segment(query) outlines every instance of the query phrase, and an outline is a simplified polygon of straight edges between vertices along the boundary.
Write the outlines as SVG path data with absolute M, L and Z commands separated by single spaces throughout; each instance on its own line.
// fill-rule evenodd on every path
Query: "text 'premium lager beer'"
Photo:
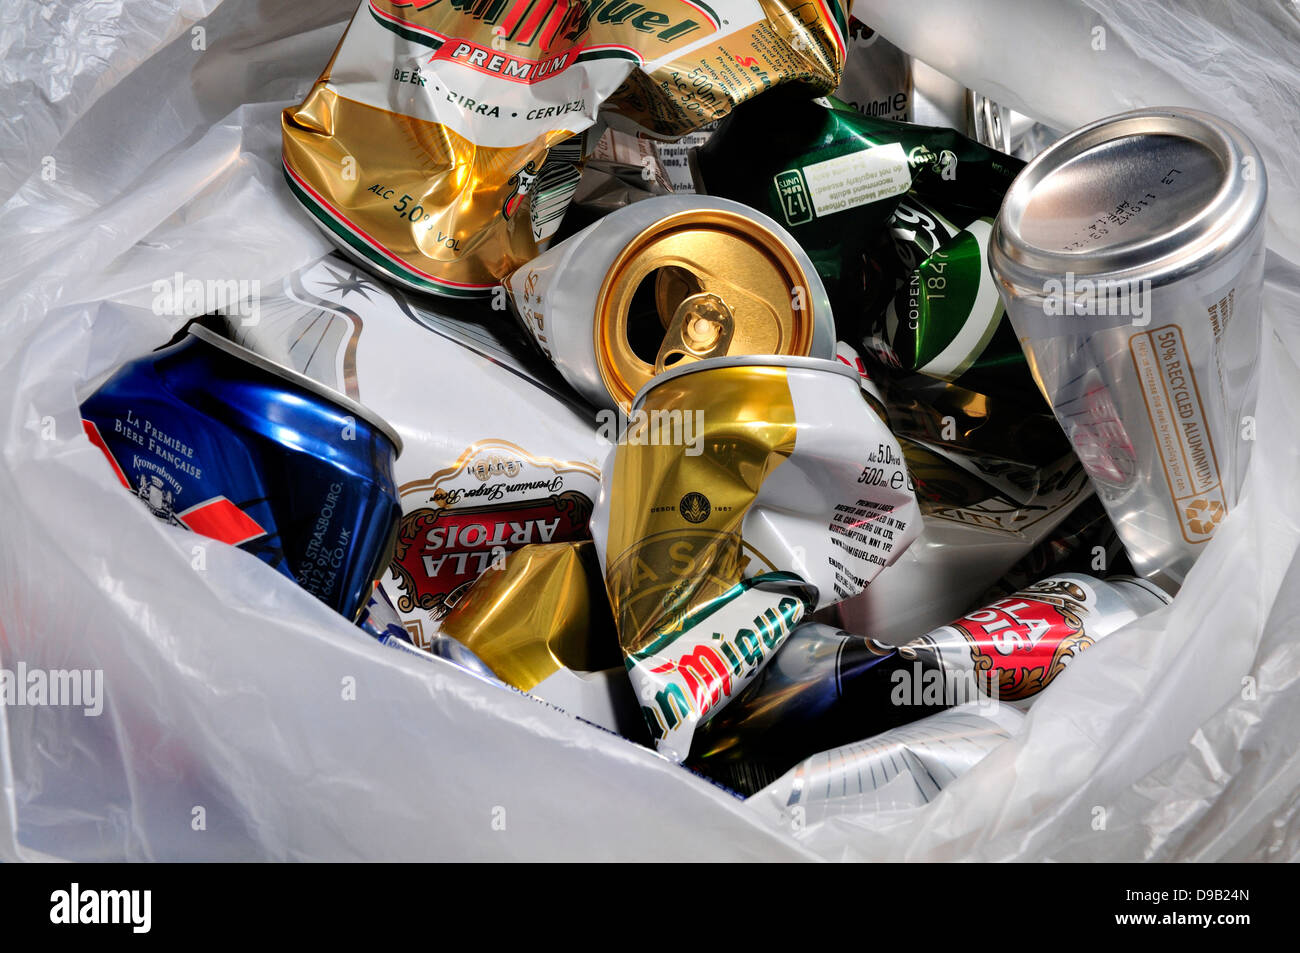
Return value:
M 1212 115 L 1185 109 L 1144 109 L 1092 123 L 1058 141 L 1025 168 L 1008 192 L 992 237 L 988 260 L 1038 383 L 1086 469 L 1138 573 L 1175 590 L 1236 500 L 1249 455 L 1261 310 L 1266 184 L 1263 157 L 1239 129 Z
M 687 362 L 730 355 L 781 354 L 834 358 L 835 346 L 833 318 L 823 285 L 806 254 L 780 225 L 758 212 L 733 201 L 688 195 L 650 198 L 611 213 L 514 272 L 505 281 L 514 310 L 537 343 L 575 389 L 595 405 L 627 411 L 635 394 L 657 374 Z
M 122 367 L 82 404 L 83 427 L 91 441 L 104 453 L 121 483 L 140 498 L 154 515 L 169 523 L 246 550 L 271 565 L 350 620 L 356 621 L 389 557 L 399 513 L 393 467 L 402 445 L 397 433 L 366 408 L 201 327 L 193 327 L 185 340 Z
M 577 186 L 589 129 L 598 115 L 671 139 L 686 134 L 776 84 L 794 81 L 825 92 L 837 85 L 844 56 L 845 11 L 838 0 L 714 0 L 707 4 L 690 0 L 501 0 L 422 2 L 363 0 L 323 73 L 302 103 L 283 112 L 283 171 L 294 195 L 341 248 L 406 287 L 452 297 L 487 296 L 500 278 L 537 255 L 548 244 Z
M 680 761 L 688 755 L 695 732 L 747 686 L 806 614 L 859 593 L 913 541 L 920 519 L 898 444 L 862 396 L 856 372 L 842 363 L 804 358 L 740 357 L 707 359 L 661 375 L 639 395 L 632 408 L 659 422 L 688 414 L 700 417 L 700 452 L 669 440 L 645 440 L 632 431 L 617 445 L 605 467 L 593 527 L 622 649 L 650 731 L 661 753 Z

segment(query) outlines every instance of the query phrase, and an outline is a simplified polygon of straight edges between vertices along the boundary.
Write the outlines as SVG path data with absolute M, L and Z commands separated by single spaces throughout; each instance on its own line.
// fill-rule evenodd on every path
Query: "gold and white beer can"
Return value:
M 745 689 L 803 617 L 859 593 L 909 546 L 919 531 L 920 513 L 898 443 L 862 395 L 857 372 L 840 362 L 800 357 L 744 356 L 709 359 L 668 370 L 643 389 L 634 402 L 629 426 L 605 462 L 592 530 L 628 672 L 658 751 L 679 762 L 689 755 L 695 730 Z
M 1233 505 L 1242 486 L 1251 443 L 1247 436 L 1255 397 L 1255 364 L 1260 342 L 1266 179 L 1263 157 L 1239 129 L 1216 116 L 1190 109 L 1141 109 L 1092 123 L 1058 141 L 1025 167 L 1008 191 L 992 236 L 988 260 L 1038 383 L 1094 484 L 1138 573 L 1175 591 Z
M 671 195 L 642 200 L 612 213 L 531 261 L 504 279 L 512 307 L 537 344 L 578 392 L 595 405 L 629 411 L 633 397 L 657 374 L 702 359 L 741 355 L 835 356 L 835 335 L 829 299 L 813 264 L 789 233 L 769 217 L 735 201 L 692 195 Z

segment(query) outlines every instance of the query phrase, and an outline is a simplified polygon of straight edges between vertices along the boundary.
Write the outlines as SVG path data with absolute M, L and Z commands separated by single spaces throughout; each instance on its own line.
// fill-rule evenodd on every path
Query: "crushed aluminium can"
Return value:
M 1012 153 L 1015 113 L 986 96 L 967 88 L 895 46 L 871 28 L 851 16 L 849 22 L 849 40 L 841 84 L 833 93 L 834 97 L 869 117 L 955 129 L 975 141 L 1004 153 Z
M 628 410 L 636 393 L 658 374 L 687 362 L 730 355 L 779 354 L 833 358 L 835 342 L 830 304 L 814 267 L 790 235 L 768 217 L 730 200 L 676 195 L 650 198 L 614 212 L 544 253 L 504 279 L 513 309 L 543 351 L 578 392 L 596 406 Z
M 852 329 L 876 318 L 907 271 L 895 261 L 890 223 L 899 203 L 910 190 L 963 227 L 980 216 L 992 216 L 1022 163 L 948 129 L 922 126 L 866 116 L 830 97 L 809 102 L 790 91 L 777 89 L 758 102 L 742 105 L 720 123 L 718 131 L 692 155 L 697 192 L 738 200 L 772 217 L 789 231 L 808 254 L 826 286 L 842 333 L 852 342 L 862 337 Z
M 442 621 L 440 637 L 457 641 L 480 659 L 501 681 L 628 738 L 641 739 L 645 734 L 645 725 L 624 669 L 613 619 L 593 543 L 586 541 L 578 543 L 530 544 L 507 555 L 500 566 L 485 571 Z
M 370 410 L 197 325 L 181 341 L 123 366 L 81 404 L 82 425 L 90 441 L 102 451 L 122 485 L 138 497 L 154 516 L 170 524 L 246 550 L 288 577 L 351 621 L 356 621 L 391 554 L 399 513 L 393 463 L 403 448 L 399 434 Z
M 381 587 L 376 587 L 356 623 L 359 629 L 385 647 L 426 660 L 436 657 L 442 658 L 483 680 L 498 684 L 503 684 L 488 667 L 460 642 L 441 634 L 435 635 L 430 644 L 418 649 L 412 641 L 395 608 Z
M 404 437 L 407 448 L 395 468 L 401 514 L 392 560 L 382 581 L 416 646 L 432 648 L 441 619 L 482 572 L 525 544 L 590 539 L 589 518 L 599 487 L 599 465 L 609 446 L 598 433 L 591 412 L 574 404 L 563 381 L 548 367 L 529 367 L 533 346 L 510 324 L 437 300 L 438 310 L 387 288 L 335 254 L 288 276 L 278 290 L 263 294 L 256 323 L 227 318 L 228 331 L 242 343 L 383 414 Z
M 592 528 L 628 669 L 657 750 L 679 762 L 688 756 L 695 733 L 749 684 L 804 616 L 860 592 L 912 542 L 920 519 L 897 444 L 861 394 L 856 372 L 842 363 L 805 358 L 741 357 L 709 359 L 661 374 L 639 394 L 632 408 L 650 422 L 650 432 L 628 432 L 605 466 Z M 694 447 L 672 439 L 672 423 L 687 414 L 698 418 Z
M 337 245 L 390 279 L 419 290 L 452 297 L 488 296 L 499 279 L 536 256 L 553 236 L 580 176 L 587 131 L 601 109 L 604 117 L 672 139 L 692 131 L 775 84 L 795 82 L 826 92 L 839 83 L 847 16 L 839 1 L 735 0 L 657 0 L 649 6 L 609 0 L 576 3 L 527 0 L 484 0 L 478 3 L 413 3 L 394 0 L 363 0 L 323 73 L 302 103 L 283 112 L 283 169 L 292 192 Z
M 903 645 L 891 646 L 816 623 L 799 627 L 742 696 L 697 731 L 697 749 L 690 766 L 743 793 L 752 793 L 810 754 L 918 720 L 938 710 L 969 702 L 1027 708 L 1079 653 L 1130 622 L 1171 601 L 1158 587 L 1137 578 L 1114 577 L 1104 580 L 1072 573 L 1050 577 L 980 608 Z
M 901 122 L 911 121 L 914 89 L 911 57 L 868 26 L 850 16 L 848 42 L 841 84 L 833 93 L 835 98 L 866 116 Z
M 758 792 L 746 803 L 777 825 L 801 834 L 832 817 L 918 807 L 931 801 L 1019 730 L 1026 716 L 1010 706 L 981 706 L 977 703 L 967 703 L 870 738 L 810 756 Z
M 1003 153 L 1011 153 L 1011 109 L 999 104 L 986 95 L 966 87 L 922 61 L 912 58 L 913 95 L 909 120 L 918 124 L 953 128 L 973 140 Z
M 1137 572 L 1175 592 L 1233 504 L 1242 482 L 1251 444 L 1239 435 L 1253 409 L 1260 320 L 1267 183 L 1262 155 L 1239 129 L 1216 116 L 1182 108 L 1137 110 L 1092 123 L 1059 140 L 1028 165 L 1008 192 L 992 237 L 989 258 L 1008 312 L 1045 396 L 1091 478 Z
M 933 205 L 910 193 L 899 202 L 891 219 L 895 254 L 906 275 L 878 319 L 860 324 L 864 346 L 875 359 L 898 374 L 919 374 L 956 384 L 970 391 L 1015 401 L 1031 411 L 1046 412 L 1039 395 L 985 259 L 994 219 L 988 215 L 972 219 L 966 214 L 954 222 Z
M 1034 549 L 1050 537 L 1073 510 L 1093 498 L 1090 483 L 1046 404 L 1036 397 L 1040 412 L 1025 408 L 1024 404 L 979 394 L 925 375 L 892 376 L 878 365 L 871 366 L 846 343 L 839 342 L 840 359 L 858 370 L 865 394 L 898 439 L 922 513 L 922 533 L 885 575 L 862 593 L 841 603 L 834 611 L 848 631 L 869 632 L 885 643 L 903 643 L 961 613 Z M 1027 584 L 1052 572 L 1046 567 L 1023 582 Z M 1098 571 L 1120 571 L 1106 564 L 1092 568 Z

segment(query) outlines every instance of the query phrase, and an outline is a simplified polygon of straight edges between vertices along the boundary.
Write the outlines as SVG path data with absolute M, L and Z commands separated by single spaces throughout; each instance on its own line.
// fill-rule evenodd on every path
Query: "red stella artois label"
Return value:
M 1094 643 L 1094 638 L 1086 631 L 1085 620 L 1096 607 L 1096 595 L 1080 581 L 1056 578 L 1043 581 L 964 616 L 946 627 L 964 637 L 979 686 L 990 686 L 997 680 L 997 699 L 1017 702 L 1035 695 L 1060 674 L 1071 658 Z
M 427 642 L 438 622 L 483 572 L 502 565 L 506 554 L 529 544 L 590 539 L 589 522 L 599 474 L 593 465 L 531 456 L 513 443 L 491 439 L 470 446 L 453 465 L 427 479 L 405 484 L 400 489 L 403 511 L 390 568 L 398 592 L 397 605 L 417 643 Z

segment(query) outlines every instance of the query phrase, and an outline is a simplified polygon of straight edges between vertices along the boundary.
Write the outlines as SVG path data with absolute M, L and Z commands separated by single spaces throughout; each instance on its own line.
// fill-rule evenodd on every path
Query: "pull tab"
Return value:
M 683 361 L 694 361 L 727 354 L 734 334 L 734 321 L 731 310 L 721 298 L 712 293 L 702 292 L 687 296 L 677 307 L 656 358 L 654 369 L 656 375 Z

